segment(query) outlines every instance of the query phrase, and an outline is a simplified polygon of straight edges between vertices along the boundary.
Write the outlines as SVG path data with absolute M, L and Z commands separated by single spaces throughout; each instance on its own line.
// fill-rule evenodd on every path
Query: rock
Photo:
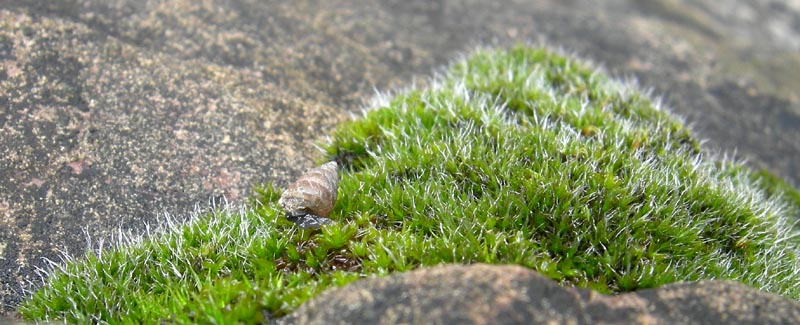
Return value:
M 333 125 L 348 118 L 374 90 L 404 86 L 479 44 L 507 45 L 520 41 L 542 42 L 569 49 L 602 64 L 616 75 L 633 76 L 657 91 L 719 148 L 732 151 L 793 181 L 800 179 L 800 127 L 800 106 L 795 89 L 800 89 L 800 32 L 793 26 L 800 17 L 798 1 L 629 0 L 597 1 L 586 0 L 512 1 L 397 0 L 383 1 L 332 0 L 319 2 L 190 0 L 145 1 L 133 0 L 0 0 L 0 135 L 0 314 L 18 304 L 30 282 L 39 282 L 34 270 L 47 265 L 43 258 L 59 261 L 61 249 L 79 255 L 87 248 L 84 229 L 93 243 L 113 235 L 118 228 L 138 230 L 164 212 L 183 217 L 199 203 L 202 209 L 223 198 L 235 203 L 249 196 L 251 185 L 271 181 L 282 187 L 314 163 L 314 142 L 324 138 Z
M 520 266 L 497 266 L 477 264 L 466 266 L 449 265 L 417 270 L 385 277 L 362 280 L 343 287 L 329 290 L 312 299 L 287 316 L 279 320 L 281 324 L 561 324 L 800 324 L 800 303 L 755 290 L 738 283 L 726 281 L 705 281 L 693 283 L 681 283 L 614 296 L 607 296 L 585 289 L 562 287 L 553 281 L 535 272 Z

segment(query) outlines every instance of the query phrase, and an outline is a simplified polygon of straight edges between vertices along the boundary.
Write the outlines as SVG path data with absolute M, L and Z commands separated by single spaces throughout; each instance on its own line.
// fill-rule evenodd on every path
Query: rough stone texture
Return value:
M 84 230 L 94 240 L 107 237 L 118 228 L 138 229 L 164 211 L 183 217 L 199 203 L 201 209 L 222 196 L 236 203 L 247 197 L 252 185 L 272 180 L 282 186 L 313 164 L 314 141 L 320 141 L 336 123 L 348 117 L 375 88 L 385 90 L 404 85 L 479 44 L 504 45 L 519 41 L 543 42 L 565 48 L 600 63 L 617 76 L 633 76 L 660 94 L 716 147 L 731 151 L 792 181 L 800 180 L 800 107 L 797 90 L 800 85 L 800 1 L 738 0 L 545 0 L 541 1 L 421 0 L 357 0 L 295 1 L 242 0 L 0 0 L 0 314 L 19 303 L 28 281 L 38 281 L 32 269 L 45 265 L 43 258 L 58 260 L 60 249 L 78 255 L 86 248 Z
M 800 323 L 800 303 L 758 291 L 735 282 L 713 281 L 674 284 L 617 296 L 607 296 L 585 289 L 566 288 L 535 272 L 520 266 L 496 266 L 477 264 L 468 266 L 442 266 L 379 278 L 362 280 L 340 288 L 330 290 L 307 302 L 294 312 L 279 320 L 279 324 L 796 324 Z

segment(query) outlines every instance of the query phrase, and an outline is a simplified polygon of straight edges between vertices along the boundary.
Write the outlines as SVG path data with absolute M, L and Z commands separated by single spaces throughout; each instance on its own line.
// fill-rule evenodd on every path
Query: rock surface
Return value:
M 738 283 L 722 281 L 705 281 L 694 283 L 681 283 L 615 296 L 607 296 L 585 289 L 566 288 L 535 272 L 520 266 L 496 266 L 477 264 L 468 266 L 442 266 L 379 278 L 362 280 L 343 287 L 330 290 L 307 302 L 294 312 L 280 320 L 282 324 L 573 324 L 800 324 L 800 303 L 755 290 Z
M 198 203 L 201 210 L 224 197 L 235 203 L 247 197 L 252 185 L 272 181 L 282 186 L 313 164 L 315 141 L 320 141 L 336 123 L 348 118 L 375 89 L 385 90 L 404 85 L 480 44 L 505 45 L 520 41 L 542 42 L 570 50 L 602 64 L 616 76 L 634 76 L 661 95 L 717 148 L 732 151 L 795 182 L 800 178 L 800 106 L 796 89 L 800 89 L 800 1 L 738 0 L 609 0 L 484 1 L 476 0 L 334 0 L 328 1 L 192 0 L 0 0 L 0 314 L 18 304 L 29 281 L 39 281 L 33 270 L 46 264 L 44 258 L 58 260 L 61 249 L 79 255 L 86 247 L 85 231 L 94 243 L 119 229 L 138 229 L 164 212 L 185 217 Z

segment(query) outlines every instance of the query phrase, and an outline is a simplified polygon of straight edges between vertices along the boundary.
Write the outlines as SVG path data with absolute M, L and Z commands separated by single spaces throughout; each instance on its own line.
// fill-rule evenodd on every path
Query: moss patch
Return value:
M 301 231 L 285 220 L 277 206 L 278 190 L 266 185 L 247 211 L 222 210 L 184 224 L 166 224 L 156 234 L 135 240 L 122 240 L 118 247 L 56 265 L 43 286 L 19 308 L 30 319 L 64 319 L 77 322 L 96 321 L 256 322 L 282 316 L 327 287 L 345 284 L 368 275 L 382 275 L 440 263 L 512 263 L 532 268 L 562 283 L 613 293 L 652 287 L 680 280 L 731 279 L 800 300 L 798 250 L 789 217 L 797 212 L 795 204 L 782 198 L 787 189 L 762 180 L 734 162 L 714 159 L 685 128 L 635 87 L 612 80 L 582 63 L 546 50 L 520 46 L 507 50 L 482 50 L 455 64 L 428 89 L 413 89 L 380 101 L 359 120 L 342 124 L 326 147 L 328 157 L 342 164 L 339 199 L 332 216 L 338 223 L 315 231 Z

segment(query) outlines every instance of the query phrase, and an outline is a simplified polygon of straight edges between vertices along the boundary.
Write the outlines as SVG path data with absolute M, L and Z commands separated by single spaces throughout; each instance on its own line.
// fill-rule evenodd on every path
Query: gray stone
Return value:
M 79 255 L 87 248 L 84 230 L 93 241 L 112 235 L 119 228 L 137 230 L 164 211 L 181 217 L 223 199 L 239 203 L 249 196 L 252 185 L 271 181 L 283 187 L 319 158 L 314 146 L 339 122 L 348 119 L 373 92 L 405 85 L 480 44 L 504 46 L 519 41 L 541 42 L 565 48 L 600 63 L 616 76 L 634 76 L 661 95 L 715 147 L 731 151 L 790 180 L 800 180 L 800 106 L 796 89 L 800 89 L 799 1 L 701 0 L 548 0 L 544 1 L 414 0 L 369 1 L 156 0 L 0 0 L 0 211 L 0 314 L 18 304 L 30 281 L 39 281 L 33 269 L 46 266 L 44 258 L 59 260 L 60 249 Z
M 417 270 L 381 278 L 372 278 L 355 282 L 343 287 L 329 290 L 312 299 L 287 316 L 279 320 L 279 324 L 721 324 L 800 324 L 800 303 L 755 290 L 738 283 L 725 281 L 705 281 L 693 283 L 680 283 L 614 296 L 607 296 L 585 289 L 562 287 L 555 282 L 535 272 L 520 266 L 497 266 L 477 264 L 466 266 L 449 265 Z

